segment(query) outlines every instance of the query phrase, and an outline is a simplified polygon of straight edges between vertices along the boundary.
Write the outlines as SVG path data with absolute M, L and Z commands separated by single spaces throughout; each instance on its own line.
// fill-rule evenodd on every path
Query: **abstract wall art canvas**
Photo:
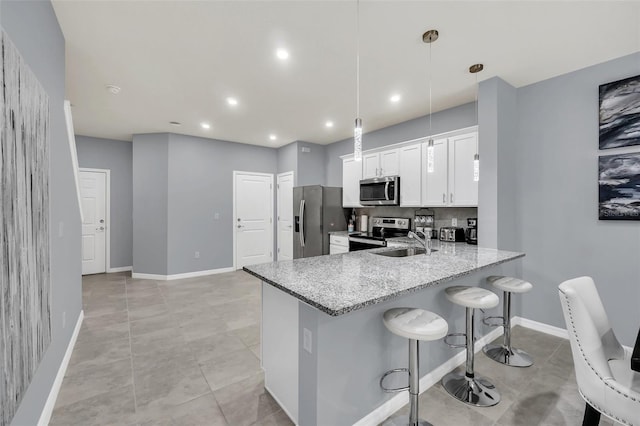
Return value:
M 640 145 L 640 75 L 625 79 L 605 84 L 599 86 L 599 149 L 615 148 L 636 145 Z
M 603 220 L 640 220 L 640 152 L 630 154 L 622 154 L 599 157 L 599 218 Z
M 47 94 L 4 31 L 0 31 L 0 256 L 0 426 L 9 425 L 51 341 L 50 294 L 49 182 L 49 103 Z

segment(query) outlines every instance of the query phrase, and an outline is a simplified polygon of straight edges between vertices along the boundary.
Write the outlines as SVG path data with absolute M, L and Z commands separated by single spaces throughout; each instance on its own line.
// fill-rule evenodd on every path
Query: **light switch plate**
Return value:
M 452 218 L 451 223 L 452 226 L 455 227 L 457 226 L 457 218 Z
M 311 354 L 312 352 L 312 334 L 310 330 L 306 328 L 303 328 L 303 346 L 304 350 Z

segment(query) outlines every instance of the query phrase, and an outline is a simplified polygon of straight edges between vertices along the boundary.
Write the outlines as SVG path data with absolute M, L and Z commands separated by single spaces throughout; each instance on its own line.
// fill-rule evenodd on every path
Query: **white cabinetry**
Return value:
M 362 162 L 356 161 L 352 158 L 345 158 L 343 161 L 343 207 L 361 207 L 359 193 L 360 191 L 359 184 L 362 177 Z
M 421 206 L 421 200 L 422 196 L 421 191 L 422 174 L 423 172 L 422 168 L 423 163 L 421 153 L 421 144 L 410 145 L 399 149 L 399 165 L 400 187 L 400 205 L 408 207 Z
M 330 234 L 330 254 L 346 253 L 349 252 L 349 245 L 348 236 L 342 235 L 338 235 Z
M 432 173 L 427 172 L 428 158 L 428 143 L 424 143 L 422 147 L 422 154 L 425 172 L 423 174 L 424 178 L 422 188 L 422 204 L 429 207 L 448 206 L 448 188 L 447 183 L 449 169 L 448 160 L 448 142 L 446 138 L 444 139 L 438 139 L 434 140 L 434 168 Z
M 448 146 L 449 152 L 449 204 L 452 206 L 477 206 L 478 202 L 478 182 L 473 180 L 473 162 L 477 147 L 477 133 L 470 133 L 449 138 Z
M 478 206 L 478 182 L 473 181 L 473 160 L 476 152 L 477 132 L 472 132 L 446 138 L 434 140 L 434 171 L 430 173 L 424 172 L 422 200 L 422 204 L 429 207 L 448 206 Z M 423 156 L 426 171 L 427 163 L 427 143 L 423 143 Z
M 399 149 L 394 149 L 378 152 L 363 155 L 363 179 L 386 176 L 394 176 L 399 175 Z

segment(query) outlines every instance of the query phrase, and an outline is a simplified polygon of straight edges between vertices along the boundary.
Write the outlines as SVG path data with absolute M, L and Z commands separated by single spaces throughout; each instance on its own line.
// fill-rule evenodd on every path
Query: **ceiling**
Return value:
M 276 147 L 298 140 L 326 144 L 352 136 L 356 107 L 356 1 L 89 1 L 53 0 L 53 4 L 67 43 L 67 98 L 73 103 L 73 117 L 76 134 L 126 140 L 139 133 L 172 132 L 251 144 Z M 481 81 L 498 75 L 516 88 L 640 50 L 640 2 L 526 1 L 360 1 L 360 105 L 365 133 L 428 113 L 429 46 L 421 41 L 424 30 L 437 29 L 441 38 L 432 45 L 432 110 L 437 111 L 473 101 L 475 94 L 475 77 L 467 72 L 471 63 L 484 62 L 485 70 L 477 76 Z M 291 56 L 285 61 L 276 58 L 276 48 L 286 48 Z M 110 84 L 121 87 L 120 93 L 113 96 L 105 87 Z M 238 106 L 227 105 L 226 97 L 237 97 Z M 389 102 L 393 93 L 402 96 L 398 103 Z M 200 122 L 210 123 L 211 129 L 201 129 Z M 334 128 L 324 127 L 327 120 L 334 121 Z M 172 126 L 171 121 L 182 122 L 180 127 Z

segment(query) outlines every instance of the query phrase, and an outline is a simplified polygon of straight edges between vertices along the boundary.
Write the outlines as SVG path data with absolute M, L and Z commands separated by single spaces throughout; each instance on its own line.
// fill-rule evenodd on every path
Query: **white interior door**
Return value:
M 277 179 L 277 239 L 278 247 L 277 260 L 293 260 L 293 188 L 294 176 L 292 171 L 286 173 L 278 174 Z
M 107 172 L 85 171 L 81 170 L 79 174 L 80 182 L 81 200 L 83 213 L 82 234 L 82 275 L 89 274 L 102 273 L 106 272 L 106 240 L 107 218 L 106 210 L 107 202 L 106 198 Z
M 273 175 L 247 172 L 234 172 L 235 191 L 234 198 L 234 226 L 236 247 L 235 258 L 235 265 L 238 270 L 244 266 L 269 262 L 273 261 Z

